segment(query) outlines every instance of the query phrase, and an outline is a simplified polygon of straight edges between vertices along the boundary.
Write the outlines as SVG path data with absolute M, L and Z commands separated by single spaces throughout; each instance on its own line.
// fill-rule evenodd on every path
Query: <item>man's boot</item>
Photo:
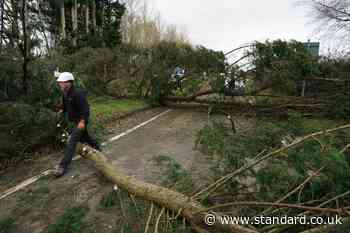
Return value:
M 54 174 L 57 178 L 63 176 L 67 171 L 68 170 L 64 168 L 60 165 L 57 165 L 56 167 L 55 165 Z

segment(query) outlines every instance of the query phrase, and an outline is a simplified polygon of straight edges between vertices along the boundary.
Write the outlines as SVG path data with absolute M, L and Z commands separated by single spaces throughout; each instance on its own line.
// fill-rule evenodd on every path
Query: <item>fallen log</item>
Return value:
M 119 171 L 117 167 L 113 166 L 109 160 L 101 152 L 97 151 L 86 145 L 79 144 L 77 150 L 83 157 L 94 162 L 95 167 L 108 179 L 129 193 L 143 199 L 151 201 L 161 206 L 169 209 L 175 212 L 180 212 L 181 214 L 197 232 L 209 232 L 218 233 L 222 232 L 237 233 L 256 233 L 258 232 L 236 224 L 220 224 L 220 215 L 210 212 L 210 214 L 214 214 L 216 219 L 215 223 L 206 225 L 205 220 L 208 212 L 200 212 L 205 208 L 198 202 L 193 200 L 189 197 L 185 195 L 167 188 L 148 183 L 135 179 L 134 177 L 128 176 Z
M 176 101 L 187 102 L 191 102 L 195 101 L 199 97 L 205 96 L 213 94 L 222 94 L 225 96 L 237 97 L 244 96 L 249 96 L 256 95 L 262 91 L 263 91 L 271 87 L 271 83 L 268 81 L 262 81 L 259 86 L 253 89 L 248 92 L 244 89 L 233 89 L 225 88 L 221 90 L 217 90 L 211 89 L 198 92 L 188 96 L 181 96 L 183 97 L 177 96 L 164 96 L 161 100 L 168 101 Z
M 211 111 L 215 113 L 215 109 L 228 110 L 231 112 L 244 112 L 246 116 L 273 116 L 281 118 L 285 118 L 288 117 L 288 111 L 295 111 L 309 116 L 314 114 L 316 115 L 323 114 L 328 107 L 328 105 L 321 103 L 303 104 L 295 103 L 291 103 L 276 105 L 268 105 L 254 104 L 239 102 L 228 102 L 230 101 L 223 102 L 208 100 L 196 100 L 192 102 L 183 102 L 163 101 L 162 104 L 171 108 L 196 109 L 202 109 L 207 111 L 210 108 L 214 107 L 214 110 Z

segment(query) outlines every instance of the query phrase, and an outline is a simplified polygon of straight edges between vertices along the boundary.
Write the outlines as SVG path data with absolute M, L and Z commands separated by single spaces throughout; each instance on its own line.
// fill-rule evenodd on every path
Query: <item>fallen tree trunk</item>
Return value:
M 261 80 L 259 85 L 248 92 L 245 91 L 245 89 L 234 89 L 232 90 L 228 88 L 224 88 L 223 90 L 216 90 L 212 89 L 201 91 L 192 95 L 188 96 L 181 97 L 179 96 L 164 96 L 161 101 L 172 101 L 191 102 L 196 101 L 198 96 L 199 97 L 204 96 L 212 94 L 222 94 L 226 96 L 236 97 L 245 96 L 253 96 L 271 87 L 272 82 L 271 84 L 270 80 L 263 80 L 262 82 Z
M 181 214 L 191 225 L 197 232 L 213 232 L 218 233 L 222 232 L 239 233 L 256 233 L 258 232 L 235 224 L 221 224 L 219 215 L 215 213 L 216 222 L 211 225 L 205 225 L 205 219 L 208 212 L 201 212 L 204 208 L 200 203 L 193 200 L 189 197 L 185 195 L 164 187 L 159 186 L 141 181 L 120 172 L 117 167 L 112 166 L 110 161 L 100 152 L 95 150 L 88 146 L 79 144 L 77 150 L 83 157 L 94 162 L 95 167 L 107 178 L 112 182 L 116 184 L 121 188 L 134 195 L 146 200 L 154 202 L 161 206 L 169 209 L 175 212 L 181 212 Z
M 207 110 L 209 108 L 215 107 L 211 112 L 215 112 L 215 109 L 226 109 L 232 112 L 245 112 L 245 116 L 258 116 L 256 115 L 265 116 L 275 116 L 283 118 L 288 116 L 288 111 L 296 111 L 307 115 L 314 114 L 322 114 L 328 108 L 328 104 L 318 103 L 310 103 L 305 104 L 299 103 L 290 103 L 275 105 L 268 105 L 254 104 L 239 102 L 223 102 L 208 100 L 196 100 L 192 102 L 183 102 L 163 101 L 162 104 L 169 107 L 174 108 L 194 109 L 195 108 Z

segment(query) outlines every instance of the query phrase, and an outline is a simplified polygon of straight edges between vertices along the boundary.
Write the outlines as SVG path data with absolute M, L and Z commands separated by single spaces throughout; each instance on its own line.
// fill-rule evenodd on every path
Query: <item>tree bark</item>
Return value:
M 78 46 L 77 45 L 77 30 L 78 26 L 77 21 L 78 20 L 77 17 L 77 0 L 74 0 L 73 5 L 71 10 L 72 18 L 72 28 L 73 30 L 72 35 L 73 33 L 72 38 L 72 42 L 74 47 Z
M 66 31 L 65 16 L 65 7 L 64 0 L 60 0 L 62 1 L 60 8 L 60 12 L 61 28 L 61 35 L 63 40 L 67 39 L 66 38 Z
M 4 13 L 5 7 L 4 9 L 5 1 L 6 0 L 0 0 L 0 9 L 1 13 L 0 18 L 0 54 L 1 54 L 4 41 L 3 34 L 4 36 Z
M 252 233 L 258 233 L 255 231 L 238 225 L 230 224 L 220 224 L 219 215 L 215 213 L 217 220 L 213 226 L 206 226 L 204 223 L 204 219 L 207 213 L 205 212 L 201 212 L 204 208 L 201 204 L 193 200 L 189 197 L 185 195 L 163 187 L 137 180 L 133 177 L 127 176 L 120 172 L 118 168 L 113 166 L 111 162 L 101 153 L 85 145 L 79 144 L 78 149 L 79 153 L 85 158 L 93 161 L 96 168 L 107 178 L 114 183 L 128 192 L 143 199 L 154 202 L 163 207 L 165 207 L 175 212 L 181 212 L 181 214 L 191 225 L 194 229 L 198 229 L 197 232 L 203 232 L 202 230 L 210 232 Z
M 11 14 L 12 14 L 11 32 L 11 36 L 9 36 L 9 43 L 11 48 L 14 48 L 16 43 L 18 42 L 19 36 L 19 30 L 18 23 L 19 13 L 18 0 L 11 0 L 11 4 L 12 10 Z
M 86 33 L 88 36 L 89 32 L 89 20 L 90 22 L 89 17 L 89 6 L 88 1 L 85 6 L 85 19 Z
M 96 4 L 95 0 L 93 0 L 92 3 L 92 21 L 93 26 L 92 28 L 94 34 L 96 31 Z
M 100 10 L 101 8 L 101 24 L 99 30 L 99 31 L 101 38 L 103 38 L 104 32 L 105 16 L 105 8 L 104 1 L 101 1 Z M 105 44 L 105 40 L 103 40 L 102 43 L 102 47 L 106 47 Z
M 222 91 L 216 90 L 207 90 L 196 93 L 190 96 L 182 97 L 172 96 L 168 96 L 164 97 L 164 100 L 169 101 L 177 101 L 188 102 L 199 101 L 195 98 L 211 94 L 223 94 L 227 96 L 252 96 L 258 94 L 258 93 L 271 87 L 272 83 L 268 80 L 262 80 L 264 81 L 259 81 L 256 86 L 258 86 L 250 92 L 246 92 L 244 89 L 240 90 L 239 89 L 231 90 L 226 89 Z
M 21 17 L 22 22 L 23 38 L 23 45 L 22 49 L 23 61 L 22 70 L 23 68 L 23 77 L 22 82 L 23 94 L 25 94 L 26 95 L 28 91 L 28 85 L 27 81 L 28 73 L 27 67 L 28 63 L 28 35 L 27 31 L 28 17 L 27 2 L 26 0 L 22 0 Z

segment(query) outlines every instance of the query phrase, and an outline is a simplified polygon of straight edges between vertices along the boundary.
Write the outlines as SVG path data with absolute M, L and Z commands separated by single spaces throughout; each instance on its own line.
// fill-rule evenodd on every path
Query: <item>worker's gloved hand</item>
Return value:
M 78 124 L 77 128 L 81 130 L 85 129 L 85 122 L 84 121 L 80 121 Z

